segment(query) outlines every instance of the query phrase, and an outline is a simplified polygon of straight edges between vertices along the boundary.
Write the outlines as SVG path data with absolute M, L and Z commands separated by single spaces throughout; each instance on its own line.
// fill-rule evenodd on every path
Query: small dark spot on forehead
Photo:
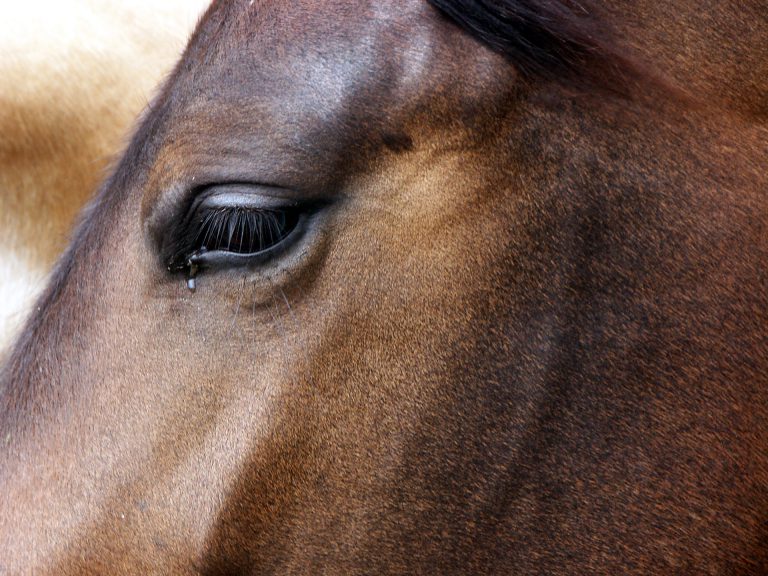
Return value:
M 383 144 L 389 149 L 397 153 L 406 152 L 412 150 L 413 146 L 413 140 L 407 133 L 385 133 L 382 137 Z

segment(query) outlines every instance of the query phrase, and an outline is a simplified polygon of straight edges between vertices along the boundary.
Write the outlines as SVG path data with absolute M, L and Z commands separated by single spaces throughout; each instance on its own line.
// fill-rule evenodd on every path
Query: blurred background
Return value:
M 177 61 L 198 19 L 211 0 L 0 0 L 0 359 L 44 286 L 46 278 L 67 242 L 75 219 L 126 143 L 134 121 L 152 99 L 156 88 Z

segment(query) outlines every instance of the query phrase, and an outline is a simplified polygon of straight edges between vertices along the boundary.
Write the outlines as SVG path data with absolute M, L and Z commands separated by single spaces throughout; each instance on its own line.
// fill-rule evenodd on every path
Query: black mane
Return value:
M 596 16 L 593 8 L 586 2 L 573 2 L 566 0 L 427 0 L 434 6 L 475 38 L 511 60 L 523 76 L 586 81 L 624 92 L 626 80 L 633 74 L 634 67 L 626 56 L 617 51 L 610 29 Z

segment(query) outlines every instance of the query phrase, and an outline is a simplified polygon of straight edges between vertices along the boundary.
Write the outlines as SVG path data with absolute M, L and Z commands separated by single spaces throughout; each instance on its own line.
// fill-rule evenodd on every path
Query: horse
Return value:
M 126 150 L 88 209 L 0 375 L 0 563 L 5 573 L 71 574 L 765 574 L 768 569 L 768 345 L 766 121 L 768 18 L 760 2 L 505 0 L 217 0 L 206 12 L 173 72 L 143 117 Z
M 130 124 L 146 105 L 154 87 L 177 60 L 201 6 L 199 1 L 166 3 L 160 8 L 150 2 L 132 2 L 129 7 L 121 3 L 90 0 L 64 0 L 41 7 L 36 3 L 17 3 L 3 8 L 0 24 L 0 76 L 0 134 L 0 301 L 0 350 L 6 347 L 19 327 L 29 307 L 44 286 L 44 280 L 62 249 L 74 219 L 97 184 L 110 158 L 118 153 Z

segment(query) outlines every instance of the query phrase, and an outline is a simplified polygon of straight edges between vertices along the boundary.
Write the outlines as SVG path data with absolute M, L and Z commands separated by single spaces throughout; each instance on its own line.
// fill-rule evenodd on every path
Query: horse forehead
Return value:
M 305 150 L 332 159 L 336 150 L 376 137 L 373 132 L 395 129 L 431 94 L 439 89 L 443 103 L 467 86 L 456 79 L 468 79 L 488 90 L 482 74 L 472 73 L 482 66 L 496 74 L 497 62 L 489 62 L 484 50 L 448 23 L 426 1 L 384 2 L 342 2 L 337 0 L 284 2 L 248 0 L 218 4 L 204 19 L 170 89 L 171 97 L 166 100 L 164 122 L 168 133 L 159 146 L 172 152 L 161 156 L 177 168 L 205 142 L 217 141 L 217 148 L 239 146 L 242 154 L 261 159 L 273 173 L 277 163 L 297 164 Z M 173 174 L 161 160 L 159 173 Z
M 433 44 L 439 40 L 434 25 L 437 15 L 426 2 L 407 0 L 396 8 L 393 3 L 322 1 L 287 2 L 238 0 L 215 5 L 203 21 L 183 61 L 171 90 L 174 95 L 171 106 L 175 110 L 211 111 L 213 106 L 222 111 L 231 103 L 235 109 L 260 106 L 266 114 L 278 113 L 287 120 L 309 108 L 331 120 L 334 109 L 346 113 L 359 106 L 379 108 L 386 104 L 395 105 L 413 86 L 424 87 L 435 74 Z M 354 98 L 367 88 L 365 98 Z
M 227 114 L 246 106 L 251 113 L 257 108 L 276 119 L 303 121 L 305 111 L 325 121 L 341 116 L 350 128 L 359 129 L 349 118 L 390 117 L 439 91 L 443 102 L 463 100 L 468 96 L 482 96 L 508 84 L 510 71 L 499 55 L 487 49 L 448 21 L 425 0 L 378 1 L 304 0 L 285 2 L 270 0 L 236 0 L 210 12 L 202 24 L 182 63 L 173 92 L 180 98 L 173 103 L 173 109 L 207 113 L 217 108 Z M 262 120 L 263 114 L 251 114 L 251 118 Z
M 272 58 L 279 56 L 274 49 L 288 49 L 298 44 L 304 49 L 313 48 L 320 49 L 344 41 L 361 45 L 371 42 L 371 36 L 389 30 L 412 32 L 427 20 L 434 10 L 423 0 L 376 1 L 368 0 L 351 1 L 333 0 L 298 0 L 290 2 L 275 0 L 236 0 L 222 3 L 220 9 L 209 12 L 209 18 L 217 23 L 201 36 L 205 42 L 240 51 L 247 47 L 247 51 L 256 52 L 266 50 Z M 393 49 L 411 42 L 413 38 L 407 34 L 396 34 L 389 39 L 399 41 L 387 43 Z
M 348 33 L 352 30 L 365 28 L 365 24 L 372 21 L 409 22 L 415 16 L 429 12 L 427 2 L 423 0 L 298 0 L 290 2 L 279 0 L 236 0 L 231 3 L 227 17 L 244 18 L 253 30 L 278 25 L 282 31 L 291 30 L 302 32 L 315 31 L 320 26 L 323 31 L 338 29 Z

